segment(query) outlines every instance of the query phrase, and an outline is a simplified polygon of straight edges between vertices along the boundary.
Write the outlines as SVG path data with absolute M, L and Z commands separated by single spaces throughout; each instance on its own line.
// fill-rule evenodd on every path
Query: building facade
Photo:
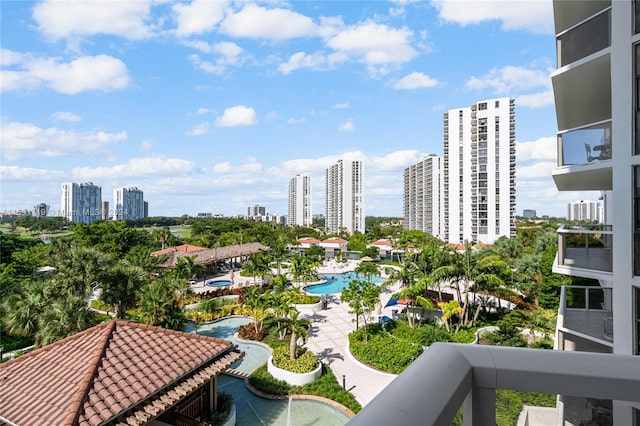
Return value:
M 416 164 L 404 169 L 404 194 L 403 198 L 404 210 L 404 230 L 419 230 L 439 238 L 444 238 L 444 186 L 442 170 L 443 159 L 435 155 L 429 155 Z
M 558 127 L 558 167 L 552 172 L 555 183 L 559 191 L 605 191 L 603 225 L 560 227 L 558 253 L 553 268 L 554 272 L 597 280 L 599 287 L 563 288 L 563 293 L 579 294 L 583 303 L 575 307 L 576 298 L 561 300 L 558 322 L 556 344 L 560 350 L 599 352 L 640 356 L 640 94 L 640 6 L 637 1 L 557 1 L 553 1 L 557 52 L 557 69 L 552 76 Z M 600 424 L 640 424 L 640 405 L 622 401 L 582 400 L 562 396 L 559 403 L 566 424 L 586 424 L 589 420 Z M 584 407 L 592 409 L 584 414 Z M 586 241 L 581 246 L 575 241 Z
M 474 241 L 491 244 L 501 236 L 515 236 L 515 107 L 513 99 L 501 98 L 480 101 L 468 107 L 449 110 L 444 115 L 444 192 L 445 240 L 451 243 L 462 243 L 466 241 Z
M 51 206 L 45 203 L 40 203 L 35 206 L 34 207 L 34 217 L 39 218 L 43 218 L 47 217 Z
M 251 217 L 264 216 L 266 215 L 266 208 L 265 206 L 261 206 L 256 204 L 256 205 L 248 207 L 247 212 L 247 216 Z
M 594 221 L 599 223 L 603 223 L 603 207 L 600 202 L 594 202 L 587 200 L 579 200 L 575 202 L 567 204 L 567 219 L 571 221 Z
M 523 218 L 528 219 L 536 219 L 537 217 L 537 211 L 534 209 L 523 209 Z
M 127 188 L 121 187 L 123 188 L 114 188 L 113 192 L 114 204 L 112 211 L 112 216 L 113 220 L 135 220 L 145 218 L 144 196 L 142 191 L 135 187 Z
M 287 222 L 288 225 L 310 226 L 312 222 L 312 198 L 311 177 L 306 175 L 297 175 L 289 181 L 289 187 L 288 209 Z
M 69 221 L 76 223 L 90 223 L 102 219 L 102 198 L 101 187 L 93 184 L 91 181 L 84 183 L 63 183 L 61 186 L 62 193 L 61 198 L 61 215 Z
M 364 173 L 363 161 L 355 160 L 340 160 L 326 170 L 325 179 L 325 227 L 329 233 L 337 234 L 343 229 L 351 234 L 355 232 L 365 233 L 365 226 Z

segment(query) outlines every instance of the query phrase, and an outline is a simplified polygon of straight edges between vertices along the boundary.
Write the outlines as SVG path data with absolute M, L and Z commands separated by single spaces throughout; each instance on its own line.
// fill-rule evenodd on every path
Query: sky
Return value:
M 42 201 L 51 206 L 50 216 L 60 211 L 61 182 L 91 182 L 102 187 L 103 201 L 113 202 L 113 188 L 135 186 L 142 190 L 151 216 L 180 216 L 206 212 L 225 215 L 246 214 L 248 206 L 258 204 L 279 215 L 287 214 L 288 181 L 298 173 L 312 176 L 313 214 L 324 213 L 324 171 L 340 159 L 363 159 L 365 171 L 365 211 L 367 216 L 403 216 L 403 171 L 429 154 L 443 155 L 443 114 L 450 109 L 466 107 L 480 100 L 507 96 L 516 99 L 516 213 L 535 208 L 538 215 L 565 216 L 567 203 L 580 199 L 597 199 L 597 193 L 557 192 L 550 173 L 556 166 L 556 120 L 550 76 L 556 65 L 551 0 L 467 1 L 210 1 L 4 1 L 0 2 L 1 35 L 0 108 L 0 211 L 29 210 Z

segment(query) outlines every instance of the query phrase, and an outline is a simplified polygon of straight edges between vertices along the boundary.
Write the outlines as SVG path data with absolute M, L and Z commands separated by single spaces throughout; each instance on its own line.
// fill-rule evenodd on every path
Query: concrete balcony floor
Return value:
M 607 310 L 591 310 L 567 309 L 564 313 L 564 328 L 581 334 L 586 335 L 605 342 L 613 342 L 612 319 L 611 321 L 612 312 Z M 607 318 L 607 331 L 605 334 L 605 318 Z
M 595 247 L 596 248 L 566 248 L 564 262 L 558 265 L 560 267 L 569 267 L 592 270 L 606 272 L 612 272 L 612 249 Z

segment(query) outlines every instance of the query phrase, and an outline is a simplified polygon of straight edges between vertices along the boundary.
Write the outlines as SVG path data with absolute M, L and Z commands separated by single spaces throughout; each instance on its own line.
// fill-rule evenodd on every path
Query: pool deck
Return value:
M 306 347 L 315 353 L 322 363 L 329 364 L 339 383 L 342 384 L 343 376 L 346 387 L 354 396 L 363 407 L 372 400 L 394 379 L 396 375 L 378 371 L 355 360 L 348 349 L 348 334 L 355 329 L 354 315 L 350 314 L 348 304 L 340 302 L 339 294 L 327 296 L 328 308 L 314 313 L 310 311 L 302 311 L 301 315 L 307 318 L 312 322 L 312 326 L 309 330 Z M 231 278 L 231 272 L 208 277 L 193 284 L 191 289 L 197 293 L 209 291 L 216 287 L 206 286 L 206 281 L 230 279 L 234 282 L 233 287 L 241 287 L 254 284 L 253 278 L 241 277 L 236 270 Z M 319 274 L 349 272 L 354 270 L 359 262 L 351 261 L 344 263 L 338 263 L 329 261 L 317 269 Z M 383 291 L 380 296 L 382 307 L 390 299 L 391 295 L 399 289 L 399 283 Z M 380 314 L 392 317 L 392 308 L 384 308 Z M 258 278 L 256 283 L 262 282 Z

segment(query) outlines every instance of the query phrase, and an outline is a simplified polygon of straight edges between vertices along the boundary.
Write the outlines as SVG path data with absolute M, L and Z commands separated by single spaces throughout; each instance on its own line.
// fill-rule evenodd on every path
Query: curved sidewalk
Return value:
M 395 375 L 377 371 L 354 360 L 348 349 L 348 334 L 355 329 L 354 316 L 350 314 L 348 304 L 339 302 L 339 295 L 328 295 L 328 309 L 320 311 L 314 314 L 305 313 L 306 317 L 313 322 L 309 331 L 306 346 L 317 355 L 322 362 L 330 366 L 340 384 L 343 384 L 343 375 L 346 389 L 351 392 L 363 407 L 367 404 L 397 376 Z M 384 296 L 389 296 L 384 293 L 381 298 L 385 304 Z

